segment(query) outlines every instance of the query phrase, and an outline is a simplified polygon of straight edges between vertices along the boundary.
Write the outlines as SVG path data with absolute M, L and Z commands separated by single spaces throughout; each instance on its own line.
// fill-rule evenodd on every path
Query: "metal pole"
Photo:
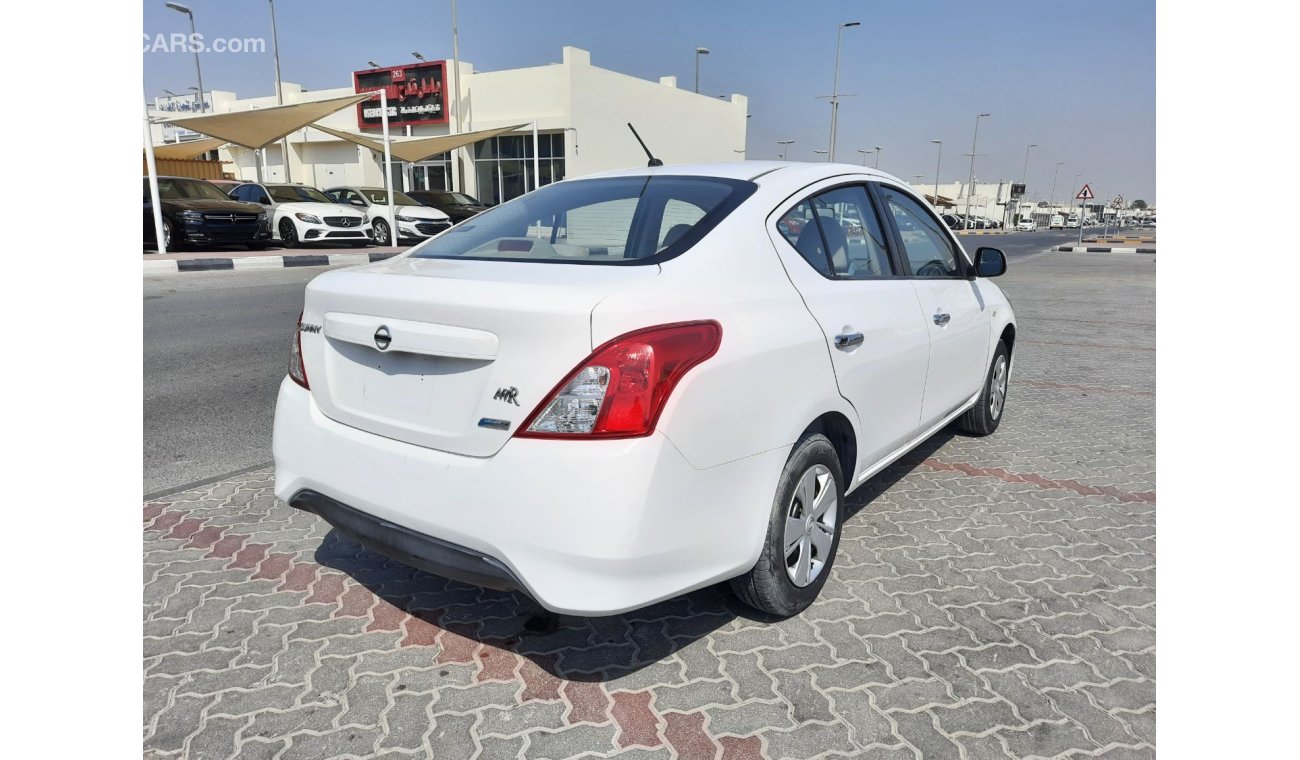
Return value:
M 540 187 L 540 170 L 538 125 L 535 119 L 532 126 L 533 146 L 534 155 L 533 159 L 534 191 Z
M 387 196 L 387 218 L 390 230 L 390 244 L 395 246 L 399 238 L 397 226 L 395 220 L 395 210 L 394 195 L 391 184 L 391 157 L 390 134 L 386 88 L 381 88 L 380 93 L 382 129 L 384 148 L 384 185 Z
M 828 162 L 834 162 L 837 126 L 838 96 L 838 78 L 843 25 L 840 25 L 837 30 L 837 42 L 832 95 L 830 99 L 832 111 L 832 115 L 829 139 Z
M 876 159 L 873 168 L 879 168 L 879 161 L 882 150 L 881 146 L 873 146 L 876 155 Z
M 196 47 L 194 52 L 196 65 L 196 71 L 198 82 L 200 107 L 202 113 L 206 113 L 206 103 L 204 97 L 204 90 L 201 72 L 201 68 L 198 49 Z M 197 35 L 193 11 L 186 11 L 191 23 L 192 35 Z
M 1057 178 L 1059 173 L 1059 167 L 1065 163 L 1063 162 L 1058 162 L 1054 171 L 1054 174 L 1051 193 L 1049 197 L 1049 204 L 1051 211 L 1050 213 L 1055 214 L 1054 199 L 1054 194 L 1057 182 Z M 1050 225 L 1050 219 L 1049 221 L 1049 227 Z
M 1086 204 L 1087 203 L 1086 199 L 1080 199 L 1080 205 L 1081 209 L 1080 214 L 1080 221 L 1078 237 L 1078 246 L 1082 246 L 1084 226 L 1085 220 L 1087 215 Z M 1078 191 L 1081 192 L 1082 188 Z
M 148 176 L 149 188 L 158 254 L 163 254 L 167 253 L 163 229 L 163 224 L 156 161 L 154 153 L 152 133 L 148 109 L 147 96 L 145 100 L 144 131 L 144 147 Z
M 453 49 L 453 67 L 455 81 L 453 93 L 453 108 L 455 112 L 454 129 L 454 135 L 463 132 L 460 97 L 461 84 L 460 79 L 458 37 L 457 8 L 456 0 L 451 0 L 451 10 Z M 456 170 L 452 173 L 455 187 L 452 189 L 465 192 L 464 157 L 467 151 L 466 146 L 454 150 Z M 452 120 L 448 119 L 449 128 L 452 124 Z
M 970 161 L 970 170 L 967 189 L 966 219 L 969 220 L 970 213 L 971 197 L 973 193 L 973 173 L 975 158 L 977 140 L 979 119 L 990 114 L 978 114 L 976 119 L 975 124 Z
M 1026 148 L 1026 153 L 1023 172 L 1022 173 L 1022 180 L 1021 184 L 1025 184 L 1027 180 L 1027 169 L 1030 151 L 1033 147 L 1037 147 L 1037 144 L 1031 144 Z
M 264 157 L 262 148 L 258 148 L 254 150 L 255 175 L 258 183 L 262 183 L 264 181 L 263 174 L 263 169 Z
M 278 45 L 278 36 L 275 13 L 274 0 L 269 0 L 271 16 L 275 69 L 277 104 L 284 105 Z M 289 145 L 287 134 L 281 141 L 282 156 L 284 169 L 284 182 L 293 182 L 289 162 Z
M 942 140 L 931 140 L 931 142 L 938 145 L 938 155 L 936 161 L 936 172 L 934 198 L 933 204 L 937 209 L 939 206 L 938 202 L 939 196 L 940 171 L 942 150 Z

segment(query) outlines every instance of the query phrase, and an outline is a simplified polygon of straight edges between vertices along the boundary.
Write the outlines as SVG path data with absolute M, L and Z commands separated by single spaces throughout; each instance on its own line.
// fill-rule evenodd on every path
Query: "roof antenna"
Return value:
M 649 159 L 647 166 L 650 167 L 664 166 L 661 160 L 654 157 L 631 123 L 629 122 L 627 125 L 634 135 Z

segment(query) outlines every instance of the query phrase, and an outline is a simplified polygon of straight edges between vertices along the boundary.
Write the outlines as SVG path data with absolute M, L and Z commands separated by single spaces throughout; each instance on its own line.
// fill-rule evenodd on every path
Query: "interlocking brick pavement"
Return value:
M 1052 253 L 1017 264 L 1002 280 L 1021 321 L 1007 416 L 998 434 L 981 440 L 943 432 L 853 494 L 836 565 L 819 601 L 801 616 L 778 622 L 758 616 L 715 587 L 624 615 L 595 619 L 551 615 L 520 595 L 473 588 L 406 568 L 342 539 L 317 518 L 275 500 L 270 471 L 255 472 L 144 505 L 144 756 L 151 758 L 599 758 L 906 758 L 1153 757 L 1155 735 L 1154 264 L 1149 258 Z

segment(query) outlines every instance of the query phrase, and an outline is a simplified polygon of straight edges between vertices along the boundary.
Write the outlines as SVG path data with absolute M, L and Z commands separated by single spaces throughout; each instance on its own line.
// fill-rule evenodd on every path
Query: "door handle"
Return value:
M 934 323 L 939 326 L 945 326 L 951 319 L 950 315 L 946 313 L 936 313 L 933 317 Z
M 834 341 L 835 347 L 842 350 L 848 350 L 856 347 L 860 345 L 864 342 L 864 335 L 861 333 L 846 333 L 835 336 Z

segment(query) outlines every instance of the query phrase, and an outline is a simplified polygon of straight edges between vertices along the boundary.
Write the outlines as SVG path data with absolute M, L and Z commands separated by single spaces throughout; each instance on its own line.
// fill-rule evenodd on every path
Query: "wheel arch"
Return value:
M 820 415 L 809 424 L 799 436 L 799 441 L 814 434 L 823 434 L 835 448 L 840 461 L 842 474 L 845 480 L 844 486 L 847 493 L 854 481 L 857 458 L 857 437 L 856 432 L 849 418 L 839 411 L 829 411 Z

